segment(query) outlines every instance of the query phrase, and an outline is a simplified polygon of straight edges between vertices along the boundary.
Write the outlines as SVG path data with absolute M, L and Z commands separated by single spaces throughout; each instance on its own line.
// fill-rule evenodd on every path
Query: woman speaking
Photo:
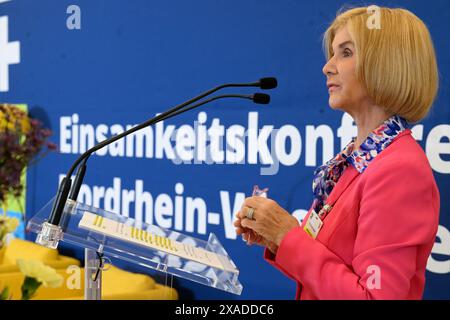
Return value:
M 366 7 L 349 9 L 338 15 L 324 35 L 324 46 L 328 60 L 323 68 L 329 93 L 329 106 L 350 113 L 358 127 L 357 136 L 337 155 L 315 171 L 312 183 L 314 201 L 302 224 L 271 199 L 256 196 L 245 199 L 235 222 L 236 232 L 250 244 L 265 245 L 264 259 L 297 283 L 296 299 L 421 299 L 424 289 L 426 264 L 435 240 L 439 219 L 439 193 L 426 155 L 412 136 L 409 124 L 422 120 L 427 114 L 435 98 L 438 86 L 438 72 L 434 49 L 428 29 L 420 19 L 407 10 L 380 8 L 380 25 L 374 29 L 368 24 L 371 14 Z

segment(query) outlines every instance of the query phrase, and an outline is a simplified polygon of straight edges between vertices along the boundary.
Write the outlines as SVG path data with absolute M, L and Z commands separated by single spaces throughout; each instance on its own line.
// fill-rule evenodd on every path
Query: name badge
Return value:
M 312 210 L 312 211 L 308 218 L 304 227 L 304 230 L 315 240 L 319 232 L 323 225 L 322 221 L 314 210 Z

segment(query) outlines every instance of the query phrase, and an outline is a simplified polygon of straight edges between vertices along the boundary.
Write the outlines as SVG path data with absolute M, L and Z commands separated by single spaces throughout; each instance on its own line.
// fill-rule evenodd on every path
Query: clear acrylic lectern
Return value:
M 196 282 L 235 294 L 240 295 L 243 288 L 238 279 L 239 271 L 215 235 L 211 232 L 207 241 L 153 225 L 136 221 L 130 218 L 70 200 L 66 202 L 60 225 L 62 227 L 51 234 L 47 232 L 41 232 L 49 217 L 54 199 L 52 199 L 27 223 L 27 230 L 38 234 L 41 243 L 48 241 L 48 246 L 56 248 L 59 241 L 70 243 L 85 249 L 85 299 L 101 299 L 101 274 L 103 257 L 118 258 L 137 265 Z

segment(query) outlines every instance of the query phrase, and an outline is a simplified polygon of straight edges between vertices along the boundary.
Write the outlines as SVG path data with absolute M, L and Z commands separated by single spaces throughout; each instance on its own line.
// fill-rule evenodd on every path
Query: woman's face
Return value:
M 356 74 L 356 53 L 355 46 L 346 26 L 339 29 L 336 34 L 332 44 L 332 49 L 333 53 L 330 59 L 323 68 L 323 72 L 327 77 L 327 86 L 329 90 L 329 105 L 334 109 L 339 109 L 349 113 L 352 117 L 356 111 L 361 110 L 362 104 L 368 100 L 368 96 L 364 87 L 357 79 Z

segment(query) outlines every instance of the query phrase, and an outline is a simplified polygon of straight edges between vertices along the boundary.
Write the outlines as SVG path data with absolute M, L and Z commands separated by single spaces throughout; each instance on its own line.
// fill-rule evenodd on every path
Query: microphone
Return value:
M 278 84 L 277 81 L 277 79 L 273 77 L 266 77 L 268 78 L 263 78 L 259 80 L 260 85 L 258 86 L 263 90 L 276 88 Z
M 252 98 L 253 101 L 258 104 L 269 104 L 270 102 L 270 96 L 266 94 L 259 93 L 255 93 Z
M 71 199 L 76 200 L 86 169 L 86 162 L 90 155 L 101 148 L 143 128 L 190 110 L 215 100 L 225 98 L 240 98 L 249 99 L 256 103 L 263 104 L 269 104 L 270 98 L 267 94 L 258 93 L 251 95 L 242 95 L 232 94 L 217 96 L 211 98 L 200 102 L 192 106 L 183 109 L 184 107 L 209 95 L 223 88 L 230 87 L 259 87 L 262 89 L 272 89 L 277 87 L 277 82 L 275 78 L 263 78 L 258 81 L 251 83 L 229 84 L 225 84 L 212 89 L 157 116 L 118 135 L 112 137 L 100 143 L 83 153 L 74 163 L 60 183 L 55 201 L 54 201 L 51 213 L 48 221 L 43 224 L 42 229 L 36 239 L 36 243 L 52 248 L 56 248 L 61 237 L 63 231 L 59 225 L 64 208 L 70 192 L 72 182 L 71 177 L 76 167 L 84 160 L 83 164 L 80 166 L 75 183 L 74 189 L 71 193 Z

